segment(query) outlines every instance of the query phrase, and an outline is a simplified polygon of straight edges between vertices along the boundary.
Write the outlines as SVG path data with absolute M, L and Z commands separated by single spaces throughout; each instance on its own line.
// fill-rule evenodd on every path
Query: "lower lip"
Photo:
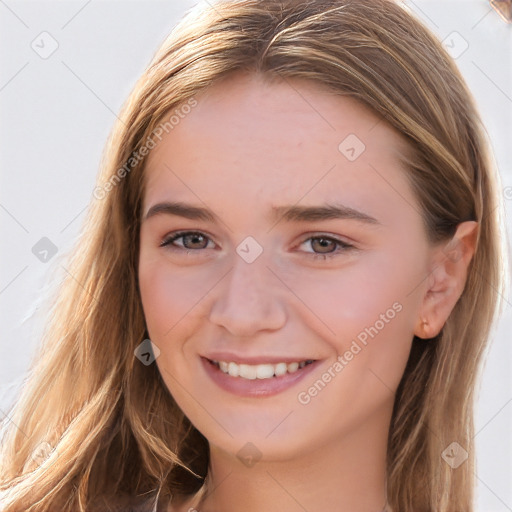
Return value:
M 275 395 L 288 389 L 311 373 L 320 361 L 316 361 L 300 369 L 293 373 L 287 373 L 281 376 L 264 379 L 255 379 L 251 380 L 240 377 L 234 377 L 224 373 L 215 365 L 210 363 L 208 359 L 201 357 L 201 360 L 206 372 L 217 385 L 224 390 L 236 395 L 246 397 L 265 397 Z

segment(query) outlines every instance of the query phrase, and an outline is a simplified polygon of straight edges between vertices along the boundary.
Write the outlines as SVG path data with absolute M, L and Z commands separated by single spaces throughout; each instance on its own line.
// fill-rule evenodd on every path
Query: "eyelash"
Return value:
M 337 256 L 341 253 L 355 248 L 354 246 L 331 236 L 317 235 L 305 239 L 298 245 L 302 245 L 306 241 L 317 239 L 322 239 L 334 242 L 338 245 L 338 249 L 330 253 L 306 253 L 310 257 L 317 261 L 319 259 L 326 260 Z M 175 251 L 187 251 L 187 254 L 193 253 L 197 251 L 201 252 L 202 249 L 192 249 L 182 248 L 179 246 L 171 246 L 172 243 L 178 239 L 188 235 L 199 235 L 211 240 L 211 238 L 204 233 L 197 231 L 177 231 L 179 232 L 172 233 L 161 242 L 160 247 L 166 247 L 170 250 Z

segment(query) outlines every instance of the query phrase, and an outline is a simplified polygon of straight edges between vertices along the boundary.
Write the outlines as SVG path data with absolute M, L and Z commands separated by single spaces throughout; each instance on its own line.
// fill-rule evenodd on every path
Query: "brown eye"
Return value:
M 312 240 L 311 247 L 321 253 L 330 253 L 336 250 L 337 243 L 331 239 L 322 237 L 316 237 L 311 239 Z
M 324 260 L 330 258 L 338 256 L 339 254 L 356 248 L 354 246 L 336 238 L 323 235 L 317 235 L 304 240 L 301 245 L 309 243 L 314 252 L 307 251 L 309 257 L 316 259 L 320 258 Z
M 198 232 L 179 232 L 173 234 L 165 239 L 160 245 L 161 247 L 166 246 L 173 249 L 180 250 L 180 248 L 191 250 L 195 250 L 202 249 L 206 248 L 210 240 L 207 236 L 202 233 Z M 182 244 L 174 244 L 175 241 L 181 239 L 182 239 Z

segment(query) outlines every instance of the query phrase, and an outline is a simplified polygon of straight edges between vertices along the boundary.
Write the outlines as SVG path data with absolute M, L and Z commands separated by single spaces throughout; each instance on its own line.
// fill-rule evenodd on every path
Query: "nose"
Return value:
M 285 324 L 286 318 L 286 310 L 284 302 L 284 295 L 285 287 L 268 267 L 266 259 L 261 256 L 254 262 L 248 263 L 235 254 L 233 267 L 215 289 L 216 293 L 209 316 L 211 322 L 226 329 L 235 337 L 251 336 L 262 330 L 277 330 Z

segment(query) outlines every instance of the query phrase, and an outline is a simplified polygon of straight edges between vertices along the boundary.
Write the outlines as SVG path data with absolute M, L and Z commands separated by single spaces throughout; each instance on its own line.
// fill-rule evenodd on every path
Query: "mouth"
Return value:
M 202 356 L 200 358 L 207 376 L 218 386 L 225 391 L 241 397 L 256 398 L 271 397 L 295 386 L 301 381 L 308 378 L 322 362 L 320 360 L 308 359 L 299 359 L 295 361 L 291 358 L 281 361 L 277 358 L 270 359 L 253 358 L 252 364 L 246 364 L 250 361 L 242 362 L 239 358 L 238 362 L 227 360 L 232 358 L 220 355 L 216 356 L 210 355 L 216 359 L 212 359 Z
M 217 367 L 223 373 L 232 377 L 250 380 L 260 379 L 260 380 L 277 378 L 300 371 L 307 366 L 314 363 L 316 361 L 311 359 L 287 363 L 285 362 L 280 362 L 276 364 L 266 363 L 268 364 L 239 364 L 232 361 L 218 361 L 207 359 L 210 364 Z

